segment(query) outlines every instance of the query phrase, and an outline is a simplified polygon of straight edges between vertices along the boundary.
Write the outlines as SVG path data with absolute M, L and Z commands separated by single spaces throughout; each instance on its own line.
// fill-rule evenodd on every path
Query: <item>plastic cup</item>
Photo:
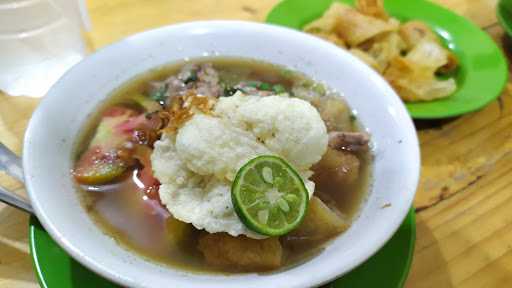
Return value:
M 44 96 L 52 84 L 58 80 L 66 70 L 82 59 L 87 53 L 83 32 L 91 28 L 83 0 L 0 0 L 0 90 L 12 96 L 25 96 L 40 97 Z

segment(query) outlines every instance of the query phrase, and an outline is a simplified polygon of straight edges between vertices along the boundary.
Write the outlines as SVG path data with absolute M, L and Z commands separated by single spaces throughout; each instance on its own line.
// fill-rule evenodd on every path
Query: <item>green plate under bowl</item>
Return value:
M 383 248 L 372 257 L 360 266 L 344 276 L 324 286 L 335 288 L 347 287 L 356 288 L 378 287 L 383 288 L 398 288 L 403 286 L 409 272 L 413 256 L 416 231 L 414 210 L 411 210 L 399 229 Z M 30 249 L 34 267 L 40 285 L 44 288 L 106 288 L 119 287 L 85 268 L 71 257 L 54 242 L 35 217 L 31 217 L 29 227 Z
M 458 88 L 455 93 L 443 99 L 427 102 L 405 103 L 412 117 L 418 119 L 432 119 L 452 117 L 477 110 L 483 107 L 500 95 L 508 78 L 507 63 L 501 51 L 487 34 L 468 20 L 432 3 L 422 0 L 385 0 L 385 8 L 389 14 L 402 21 L 411 20 L 420 20 L 428 24 L 439 36 L 448 48 L 454 52 L 459 60 L 460 66 L 455 76 Z M 296 29 L 300 29 L 306 24 L 321 16 L 325 10 L 329 7 L 333 0 L 284 0 L 273 8 L 267 17 L 267 22 Z M 343 0 L 342 2 L 353 4 L 354 0 Z
M 497 6 L 497 17 L 505 31 L 506 31 L 508 35 L 512 37 L 512 0 L 500 0 Z

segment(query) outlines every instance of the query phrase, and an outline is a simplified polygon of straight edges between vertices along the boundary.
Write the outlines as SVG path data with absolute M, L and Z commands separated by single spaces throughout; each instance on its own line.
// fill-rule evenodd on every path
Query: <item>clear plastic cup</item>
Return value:
M 44 96 L 53 83 L 57 81 L 67 69 L 82 59 L 87 52 L 86 43 L 83 37 L 84 30 L 89 30 L 90 26 L 83 0 L 0 0 L 0 90 L 12 96 L 20 95 L 38 97 Z

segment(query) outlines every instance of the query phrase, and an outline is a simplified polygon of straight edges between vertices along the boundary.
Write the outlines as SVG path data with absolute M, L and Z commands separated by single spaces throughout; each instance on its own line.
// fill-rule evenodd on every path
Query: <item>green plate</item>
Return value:
M 460 61 L 460 67 L 455 75 L 458 88 L 456 92 L 447 98 L 428 102 L 408 103 L 406 105 L 412 117 L 418 119 L 431 119 L 453 117 L 480 109 L 500 95 L 508 78 L 507 63 L 502 53 L 491 38 L 483 31 L 466 19 L 430 2 L 422 0 L 385 0 L 385 8 L 390 14 L 402 21 L 407 20 L 420 20 L 431 26 L 444 42 L 446 46 L 454 52 Z M 283 0 L 268 14 L 266 22 L 281 25 L 300 30 L 304 25 L 321 16 L 325 10 L 329 7 L 333 0 Z M 352 4 L 354 0 L 343 0 L 342 2 Z
M 324 286 L 336 288 L 346 287 L 357 288 L 377 287 L 384 288 L 393 288 L 402 287 L 408 275 L 413 255 L 416 231 L 414 210 L 411 210 L 399 229 L 387 244 L 371 258 L 348 274 Z M 35 217 L 31 217 L 29 229 L 30 247 L 34 268 L 41 287 L 46 288 L 110 288 L 118 286 L 90 271 L 66 254 L 66 252 L 56 244 Z
M 512 37 L 512 0 L 500 0 L 497 6 L 497 17 L 507 34 Z

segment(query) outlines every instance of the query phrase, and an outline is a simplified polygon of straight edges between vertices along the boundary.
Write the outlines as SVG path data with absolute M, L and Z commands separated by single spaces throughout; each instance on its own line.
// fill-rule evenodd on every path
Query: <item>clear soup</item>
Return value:
M 172 121 L 187 121 L 186 117 L 169 117 L 165 112 L 173 105 L 168 98 L 190 93 L 188 86 L 197 93 L 199 86 L 207 86 L 201 93 L 206 94 L 211 93 L 218 97 L 229 97 L 238 90 L 264 97 L 270 94 L 288 93 L 289 97 L 298 97 L 311 103 L 319 112 L 326 125 L 328 132 L 348 132 L 348 136 L 360 136 L 361 127 L 339 94 L 320 83 L 301 74 L 276 65 L 245 59 L 221 58 L 206 58 L 174 64 L 148 72 L 130 81 L 113 93 L 86 126 L 76 146 L 76 165 L 73 172 L 84 207 L 99 228 L 122 246 L 151 261 L 190 271 L 216 273 L 231 273 L 253 271 L 273 271 L 299 264 L 318 253 L 329 241 L 345 231 L 356 216 L 367 193 L 371 167 L 371 154 L 365 142 L 349 142 L 330 146 L 320 162 L 312 168 L 316 189 L 302 227 L 273 241 L 276 243 L 260 254 L 273 253 L 272 249 L 280 249 L 280 261 L 261 259 L 237 260 L 251 257 L 236 249 L 249 250 L 263 240 L 249 240 L 244 237 L 233 237 L 226 234 L 208 241 L 202 239 L 208 234 L 174 218 L 161 203 L 158 194 L 159 183 L 152 175 L 149 159 L 154 144 L 165 130 L 173 126 Z M 117 119 L 126 124 L 120 134 L 108 134 L 109 122 L 104 119 Z M 229 259 L 212 259 L 219 251 L 212 253 L 208 251 L 230 246 L 235 251 L 228 251 L 236 256 Z M 206 69 L 205 63 L 217 74 L 217 81 L 203 85 L 198 81 L 208 81 L 200 69 Z M 179 80 L 178 91 L 171 91 L 175 82 Z M 255 251 L 268 248 L 259 245 Z M 118 136 L 123 139 L 111 139 Z

